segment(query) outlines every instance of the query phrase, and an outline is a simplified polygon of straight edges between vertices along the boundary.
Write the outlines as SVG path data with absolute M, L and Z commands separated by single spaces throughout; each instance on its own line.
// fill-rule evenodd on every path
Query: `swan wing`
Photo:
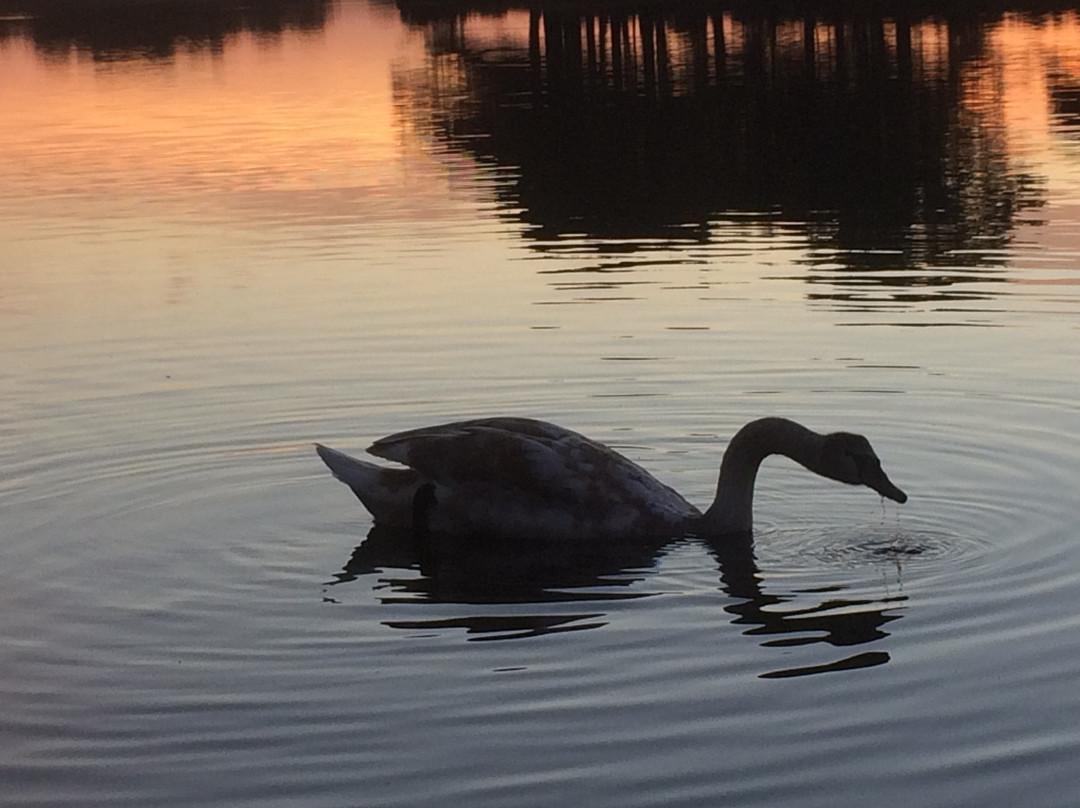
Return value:
M 614 450 L 563 427 L 534 419 L 501 417 L 456 422 L 398 433 L 378 440 L 368 450 L 371 454 L 409 466 L 437 484 L 449 489 L 468 487 L 546 503 L 551 507 L 571 511 L 591 520 L 674 524 L 698 514 L 678 493 Z

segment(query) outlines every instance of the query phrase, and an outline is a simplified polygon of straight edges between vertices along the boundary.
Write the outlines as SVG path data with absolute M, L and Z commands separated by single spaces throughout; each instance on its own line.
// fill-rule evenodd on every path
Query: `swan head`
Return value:
M 906 502 L 908 496 L 891 482 L 881 467 L 880 461 L 869 442 L 864 436 L 852 433 L 836 432 L 825 436 L 821 446 L 818 468 L 813 469 L 824 476 L 837 481 L 855 485 L 865 485 L 883 496 L 900 503 Z

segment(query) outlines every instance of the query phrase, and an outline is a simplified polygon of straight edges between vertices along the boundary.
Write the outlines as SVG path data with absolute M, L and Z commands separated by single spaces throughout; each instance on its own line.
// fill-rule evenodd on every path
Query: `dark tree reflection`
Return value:
M 1042 182 L 1016 168 L 1005 144 L 999 66 L 990 62 L 984 32 L 1001 16 L 956 5 L 931 17 L 898 5 L 886 13 L 876 4 L 635 4 L 537 3 L 528 8 L 528 24 L 493 48 L 471 3 L 399 4 L 403 20 L 428 32 L 429 69 L 398 78 L 409 87 L 412 109 L 437 139 L 483 163 L 516 168 L 516 178 L 496 188 L 507 211 L 523 219 L 538 246 L 560 236 L 709 238 L 710 223 L 734 215 L 802 222 L 811 241 L 843 253 L 851 266 L 873 270 L 885 265 L 994 265 L 993 253 L 1009 244 L 1019 210 L 1042 204 Z
M 333 5 L 332 0 L 0 0 L 0 38 L 18 35 L 27 37 L 39 52 L 61 58 L 74 51 L 86 53 L 95 61 L 122 61 L 138 59 L 170 60 L 180 50 L 222 51 L 227 36 L 246 31 L 271 39 L 289 30 L 316 31 L 325 27 Z

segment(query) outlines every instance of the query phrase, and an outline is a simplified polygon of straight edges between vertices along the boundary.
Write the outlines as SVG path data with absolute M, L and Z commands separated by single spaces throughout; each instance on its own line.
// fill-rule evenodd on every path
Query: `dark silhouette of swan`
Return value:
M 511 537 L 519 541 L 633 539 L 694 533 L 707 538 L 751 531 L 754 484 L 760 463 L 771 454 L 783 454 L 824 477 L 850 484 L 868 486 L 883 496 L 903 504 L 908 497 L 887 478 L 867 438 L 846 431 L 822 435 L 788 419 L 772 417 L 751 421 L 732 438 L 723 457 L 715 500 L 704 513 L 639 466 L 608 447 L 560 426 L 526 418 L 500 417 L 450 423 L 402 432 L 380 439 L 367 449 L 370 454 L 402 464 L 405 468 L 382 467 L 319 445 L 316 450 L 337 478 L 349 486 L 380 525 L 414 529 L 419 518 L 423 533 L 483 539 Z

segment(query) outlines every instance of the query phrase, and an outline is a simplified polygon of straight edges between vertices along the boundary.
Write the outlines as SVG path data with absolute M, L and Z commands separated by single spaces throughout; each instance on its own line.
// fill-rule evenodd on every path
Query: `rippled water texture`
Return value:
M 769 806 L 1066 806 L 1080 793 L 1080 507 L 1080 348 L 1080 15 L 1073 10 L 841 12 L 836 5 L 635 7 L 432 3 L 0 0 L 0 806 Z M 382 531 L 312 451 L 316 441 L 353 453 L 397 429 L 486 414 L 530 415 L 562 423 L 616 447 L 701 506 L 710 501 L 724 444 L 744 421 L 769 413 L 867 435 L 909 502 L 902 507 L 770 458 L 758 477 L 753 541 L 679 540 L 548 553 L 453 551 L 434 565 L 399 535 Z

